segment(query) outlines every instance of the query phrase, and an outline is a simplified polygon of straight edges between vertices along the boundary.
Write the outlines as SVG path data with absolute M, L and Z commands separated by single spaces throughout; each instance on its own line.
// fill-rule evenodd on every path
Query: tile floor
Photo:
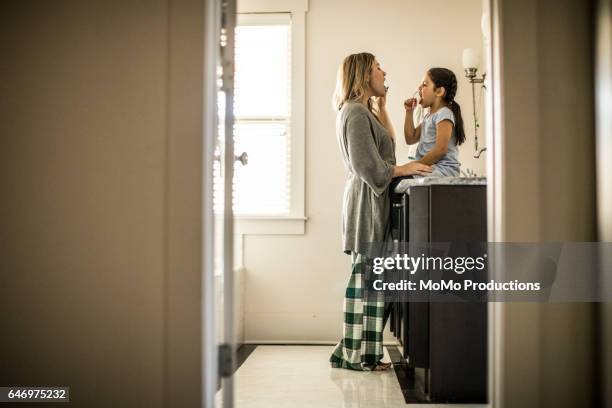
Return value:
M 446 406 L 434 404 L 406 404 L 396 374 L 392 369 L 385 372 L 361 372 L 335 368 L 331 368 L 328 360 L 334 346 L 260 345 L 255 349 L 238 369 L 235 375 L 235 408 L 378 408 L 413 407 L 420 406 L 431 408 Z M 220 391 L 217 396 L 217 408 L 222 407 Z M 391 361 L 386 348 L 384 361 Z M 470 405 L 453 405 L 453 407 L 466 407 Z M 487 405 L 471 405 L 475 407 L 484 407 Z

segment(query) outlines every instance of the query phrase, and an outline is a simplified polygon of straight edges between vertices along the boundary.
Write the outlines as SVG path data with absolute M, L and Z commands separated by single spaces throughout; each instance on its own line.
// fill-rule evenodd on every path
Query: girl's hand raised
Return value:
M 404 101 L 404 107 L 406 111 L 413 111 L 416 107 L 418 103 L 416 98 L 411 98 Z

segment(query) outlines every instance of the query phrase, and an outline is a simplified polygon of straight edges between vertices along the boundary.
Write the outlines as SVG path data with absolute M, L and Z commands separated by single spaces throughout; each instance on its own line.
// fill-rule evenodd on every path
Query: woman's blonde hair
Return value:
M 340 110 L 346 102 L 360 101 L 364 96 L 369 85 L 369 78 L 371 71 L 373 62 L 375 61 L 375 57 L 372 53 L 362 52 L 364 53 L 352 54 L 346 57 L 341 64 L 338 70 L 336 86 L 332 102 L 334 109 Z M 371 99 L 368 99 L 367 104 L 368 109 L 378 118 L 377 112 L 374 107 Z

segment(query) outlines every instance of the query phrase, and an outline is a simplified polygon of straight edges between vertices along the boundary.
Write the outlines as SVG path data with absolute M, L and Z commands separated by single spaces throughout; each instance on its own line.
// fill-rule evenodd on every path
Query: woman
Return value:
M 331 366 L 364 371 L 379 371 L 388 369 L 392 364 L 379 361 L 383 357 L 382 340 L 384 301 L 379 294 L 364 299 L 364 264 L 369 253 L 367 243 L 384 242 L 388 230 L 389 216 L 389 202 L 388 187 L 393 177 L 420 174 L 424 175 L 431 171 L 431 167 L 422 163 L 412 162 L 399 166 L 395 165 L 395 142 L 394 131 L 386 110 L 386 89 L 384 83 L 386 75 L 373 55 L 368 52 L 346 56 L 339 69 L 333 106 L 338 110 L 336 122 L 336 133 L 348 175 L 345 186 L 343 201 L 343 250 L 352 258 L 352 273 L 345 293 L 343 336 L 330 357 Z

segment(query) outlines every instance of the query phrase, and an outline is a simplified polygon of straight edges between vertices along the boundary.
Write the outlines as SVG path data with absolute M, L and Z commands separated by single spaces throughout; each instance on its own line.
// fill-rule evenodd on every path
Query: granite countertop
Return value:
M 438 185 L 486 185 L 486 177 L 421 177 L 417 178 L 408 178 L 400 181 L 395 188 L 394 193 L 409 193 L 409 189 L 415 186 Z

